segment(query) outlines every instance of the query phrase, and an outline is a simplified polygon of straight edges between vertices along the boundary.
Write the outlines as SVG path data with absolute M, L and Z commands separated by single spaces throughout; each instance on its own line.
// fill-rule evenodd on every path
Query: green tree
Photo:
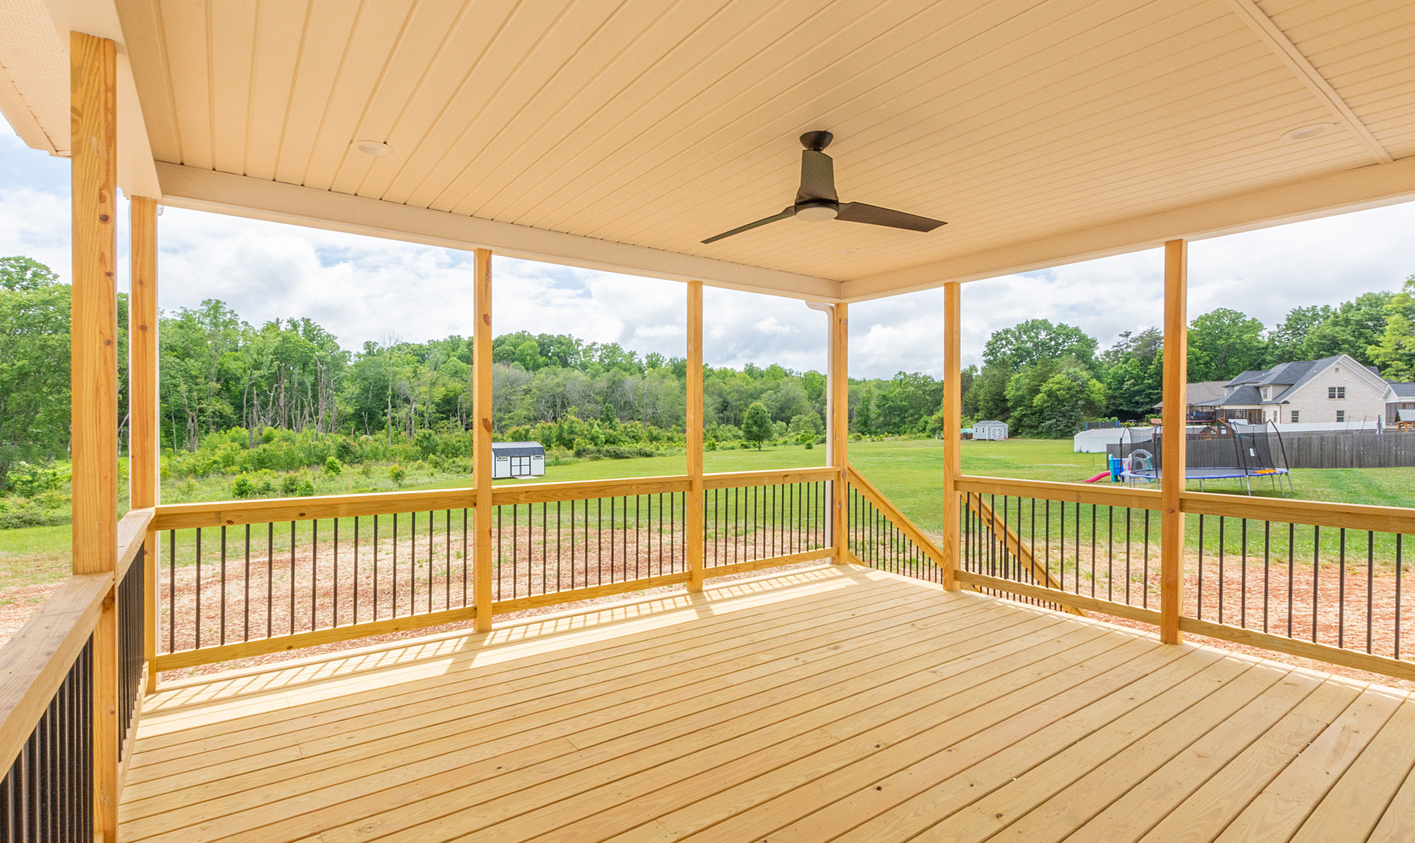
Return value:
M 1346 353 L 1363 364 L 1374 364 L 1368 349 L 1382 342 L 1389 313 L 1387 306 L 1395 294 L 1387 291 L 1379 291 L 1364 294 L 1341 304 L 1324 320 L 1313 326 L 1304 340 L 1301 359 L 1317 359 Z
M 1080 427 L 1086 416 L 1094 414 L 1105 402 L 1105 390 L 1099 381 L 1088 375 L 1081 367 L 1068 367 L 1051 376 L 1041 385 L 1032 401 L 1032 419 L 1036 433 L 1049 438 L 1064 438 L 1072 436 Z
M 1367 348 L 1370 361 L 1379 367 L 1382 375 L 1390 380 L 1405 381 L 1415 380 L 1415 274 L 1406 279 L 1401 292 L 1391 296 L 1386 305 L 1386 321 L 1380 340 Z
M 764 406 L 759 402 L 754 402 L 748 408 L 744 417 L 742 427 L 742 433 L 744 440 L 755 443 L 760 451 L 763 443 L 773 437 L 773 425 L 770 415 Z
M 50 459 L 63 455 L 67 447 L 70 409 L 70 290 L 48 267 L 25 257 L 0 258 L 0 490 L 4 490 L 10 470 L 17 462 Z
M 1229 380 L 1243 372 L 1261 368 L 1264 364 L 1265 352 L 1262 322 L 1232 309 L 1220 308 L 1193 319 L 1188 334 L 1188 366 L 1190 382 Z
M 984 349 L 984 364 L 1005 363 L 1015 370 L 1030 364 L 1070 356 L 1088 366 L 1093 362 L 1098 342 L 1078 328 L 1062 323 L 1053 323 L 1045 319 L 1032 319 L 992 333 Z
M 1265 363 L 1268 368 L 1283 363 L 1306 359 L 1308 350 L 1307 340 L 1314 330 L 1333 316 L 1335 309 L 1326 305 L 1296 307 L 1289 311 L 1283 322 L 1268 333 Z

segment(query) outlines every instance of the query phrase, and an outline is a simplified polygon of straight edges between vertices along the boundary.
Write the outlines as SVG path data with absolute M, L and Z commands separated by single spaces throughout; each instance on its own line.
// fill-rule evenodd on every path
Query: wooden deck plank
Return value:
M 133 810 L 129 824 L 135 839 L 143 839 L 155 827 L 185 827 L 183 839 L 198 840 L 246 827 L 267 814 L 267 805 L 307 805 L 309 810 L 328 804 L 333 794 L 323 791 L 331 788 L 368 793 L 401 783 L 414 782 L 458 760 L 467 763 L 590 729 L 630 721 L 646 727 L 650 718 L 671 719 L 674 708 L 709 707 L 717 701 L 759 693 L 803 676 L 825 675 L 853 663 L 870 664 L 871 654 L 838 646 L 839 631 L 817 629 L 815 636 L 795 644 L 772 649 L 753 648 L 740 659 L 726 661 L 719 670 L 692 670 L 680 665 L 676 674 L 646 687 L 599 686 L 602 692 L 589 703 L 509 712 L 460 711 L 464 717 L 436 725 L 424 724 L 412 730 L 411 738 L 394 735 L 372 739 L 356 733 L 333 745 L 315 736 L 300 744 L 301 760 L 281 766 L 274 777 L 262 770 L 234 776 L 217 775 L 210 784 L 166 792 Z M 997 609 L 980 600 L 926 603 L 912 610 L 890 612 L 859 629 L 876 635 L 900 656 L 928 653 L 928 642 L 907 646 L 918 631 L 914 625 L 935 620 L 944 627 L 958 614 L 959 636 L 967 635 L 975 614 L 989 615 Z M 829 657 L 804 659 L 803 654 L 834 646 Z M 662 694 L 674 697 L 672 706 L 661 705 Z
M 1280 667 L 1257 665 L 1242 673 L 1200 701 L 1189 704 L 1166 722 L 1156 716 L 1148 723 L 1155 728 L 1100 764 L 1080 763 L 1064 754 L 1047 763 L 1057 769 L 1049 771 L 1034 769 L 1012 786 L 1027 794 L 1027 800 L 1045 799 L 991 839 L 999 841 L 1051 841 L 1065 839 L 1148 775 L 1269 690 L 1289 671 Z M 1047 793 L 1047 788 L 1091 766 L 1090 771 L 1073 780 L 1071 784 Z M 1038 784 L 1038 777 L 1048 780 L 1045 786 Z
M 711 841 L 1074 840 L 1346 839 L 1409 840 L 1415 818 L 1415 702 L 1405 694 L 1192 645 L 1167 646 L 1130 630 L 851 566 L 823 566 L 708 586 L 702 595 L 660 595 L 533 619 L 483 633 L 448 634 L 176 684 L 163 690 L 140 729 L 120 816 L 122 841 L 363 843 L 367 841 Z
M 789 822 L 806 816 L 872 785 L 929 757 L 955 758 L 964 739 L 1000 740 L 1008 746 L 1023 735 L 1008 731 L 1007 718 L 1041 710 L 1048 724 L 1073 711 L 1100 697 L 1107 698 L 1128 690 L 1147 676 L 1162 676 L 1177 663 L 1177 670 L 1198 670 L 1201 665 L 1179 659 L 1180 651 L 1168 651 L 1153 641 L 1137 638 L 1098 657 L 1094 656 L 1051 675 L 1021 677 L 1025 683 L 1008 689 L 1008 696 L 996 700 L 980 699 L 964 713 L 941 722 L 898 721 L 862 737 L 864 742 L 882 744 L 880 751 L 838 759 L 811 759 L 809 763 L 781 768 L 768 778 L 761 778 L 700 804 L 660 819 L 669 830 L 704 840 L 739 840 L 763 837 Z
M 1374 687 L 1368 689 L 1281 772 L 1218 837 L 1218 841 L 1287 840 L 1296 832 L 1335 782 L 1370 742 L 1394 713 L 1408 693 Z
M 1304 843 L 1322 843 L 1344 837 L 1364 838 L 1372 832 L 1403 782 L 1404 776 L 1396 775 L 1415 766 L 1415 703 L 1407 698 L 1331 789 L 1292 839 Z
M 1213 840 L 1256 796 L 1273 779 L 1360 696 L 1361 687 L 1327 681 L 1233 760 L 1212 776 L 1189 797 L 1166 815 L 1141 839 L 1147 843 L 1194 843 Z
M 575 753 L 517 764 L 515 757 L 499 756 L 495 771 L 487 767 L 471 776 L 456 772 L 426 778 L 380 792 L 372 806 L 364 799 L 319 814 L 331 824 L 349 823 L 352 815 L 378 814 L 369 822 L 360 821 L 324 835 L 326 839 L 342 839 L 341 832 L 357 839 L 367 839 L 370 827 L 380 832 L 392 831 L 441 816 L 454 810 L 523 792 L 531 786 L 552 781 L 581 770 L 602 767 L 629 753 L 639 752 L 640 763 L 649 763 L 649 756 L 656 755 L 662 762 L 680 753 L 714 745 L 744 731 L 783 721 L 791 723 L 793 710 L 783 707 L 805 694 L 814 694 L 813 702 L 828 704 L 853 690 L 850 682 L 833 682 L 829 671 L 806 677 L 806 681 L 781 685 L 775 693 L 749 694 L 717 706 L 702 709 L 632 733 L 619 740 L 591 741 Z M 924 674 L 921 667 L 936 659 L 927 654 L 900 653 L 909 660 L 874 678 L 886 689 L 891 675 L 907 679 Z M 1048 620 L 1033 617 L 1019 633 L 1047 636 Z M 961 630 L 956 636 L 961 640 L 969 634 Z M 573 747 L 576 735 L 567 738 Z M 798 723 L 796 728 L 810 728 Z
M 654 670 L 680 672 L 683 666 L 698 668 L 743 656 L 725 643 L 752 645 L 767 641 L 784 644 L 817 633 L 819 625 L 813 610 L 802 613 L 781 613 L 781 617 L 748 617 L 748 627 L 735 623 L 725 628 L 707 627 L 701 637 L 665 641 L 664 652 L 636 653 L 624 659 L 587 661 L 576 654 L 551 665 L 543 672 L 523 678 L 504 680 L 469 667 L 460 671 L 453 665 L 442 675 L 424 681 L 404 683 L 405 692 L 397 698 L 400 719 L 451 708 L 449 701 L 466 694 L 477 694 L 484 708 L 501 708 L 564 693 L 563 701 L 595 694 L 595 685 L 584 680 L 591 676 L 598 682 L 642 683 L 655 677 Z M 220 752 L 223 761 L 256 754 L 304 739 L 302 732 L 315 729 L 325 738 L 358 732 L 371 717 L 383 723 L 388 705 L 384 698 L 351 693 L 340 697 L 343 706 L 306 714 L 303 707 L 288 709 L 280 722 L 184 743 L 171 743 L 155 750 L 145 748 L 135 760 L 135 773 L 129 784 L 150 780 L 187 767 L 186 757 Z M 862 594 L 857 602 L 835 600 L 842 617 L 864 619 L 896 611 L 917 600 L 913 590 L 900 594 L 886 590 L 877 603 Z
M 1068 838 L 1068 843 L 1108 843 L 1138 839 L 1172 810 L 1322 685 L 1322 676 L 1309 671 L 1293 670 L 1274 687 L 1234 713 L 1224 722 L 1175 755 L 1159 769 L 1122 794 L 1115 794 L 1118 798 Z

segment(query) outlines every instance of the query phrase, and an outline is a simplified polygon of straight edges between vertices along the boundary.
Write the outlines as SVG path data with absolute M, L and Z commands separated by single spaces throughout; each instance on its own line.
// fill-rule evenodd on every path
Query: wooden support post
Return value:
M 687 284 L 687 339 L 686 432 L 687 470 L 689 476 L 690 488 L 686 496 L 685 526 L 689 580 L 687 586 L 688 592 L 700 592 L 703 587 L 704 572 L 703 417 L 703 379 L 702 314 L 703 282 L 693 281 Z
M 944 288 L 944 377 L 942 402 L 944 451 L 943 506 L 942 519 L 943 585 L 946 590 L 958 590 L 954 575 L 961 563 L 961 520 L 960 499 L 956 486 L 961 469 L 961 283 L 947 283 Z
M 160 502 L 160 461 L 158 399 L 157 210 L 155 199 L 135 197 L 130 200 L 131 240 L 131 277 L 129 351 L 129 442 L 130 507 L 135 509 L 154 507 Z M 147 663 L 146 693 L 156 691 L 157 567 L 157 531 L 150 526 L 144 540 L 144 579 L 145 593 L 144 656 Z
M 109 573 L 115 569 L 117 552 L 118 421 L 116 291 L 116 53 L 113 41 L 71 32 L 71 118 L 72 258 L 71 315 L 72 567 L 75 574 Z M 113 588 L 109 590 L 93 637 L 93 749 L 95 830 L 99 839 L 112 843 L 117 840 L 118 755 L 117 621 Z
M 474 410 L 476 418 L 474 434 L 475 540 L 474 567 L 475 630 L 481 632 L 490 631 L 492 623 L 492 577 L 495 566 L 492 551 L 493 504 L 492 499 L 492 436 L 493 428 L 492 405 L 492 303 L 491 251 L 478 248 L 475 252 L 475 280 L 474 303 L 476 322 L 474 334 Z
M 1179 616 L 1183 604 L 1185 521 L 1181 508 L 1181 496 L 1186 486 L 1186 475 L 1187 291 L 1187 241 L 1174 240 L 1165 243 L 1165 269 L 1161 468 L 1161 640 L 1166 643 L 1180 643 Z
M 840 478 L 832 481 L 831 538 L 835 564 L 848 563 L 848 486 L 844 476 L 848 461 L 849 412 L 848 401 L 848 305 L 842 302 L 834 305 L 831 314 L 828 385 L 828 407 L 830 435 L 830 465 L 841 472 Z

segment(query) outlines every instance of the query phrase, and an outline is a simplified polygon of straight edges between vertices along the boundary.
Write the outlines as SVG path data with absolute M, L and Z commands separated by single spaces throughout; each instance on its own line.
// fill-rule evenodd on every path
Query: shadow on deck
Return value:
M 1162 646 L 1153 637 L 1097 622 L 862 569 L 827 566 L 710 586 L 704 594 L 638 599 L 510 624 L 487 634 L 449 634 L 174 684 L 147 699 L 121 806 L 121 839 L 128 841 L 604 840 L 839 841 L 920 840 L 1286 840 L 1413 839 L 1415 825 L 1415 706 L 1400 692 L 1193 645 Z

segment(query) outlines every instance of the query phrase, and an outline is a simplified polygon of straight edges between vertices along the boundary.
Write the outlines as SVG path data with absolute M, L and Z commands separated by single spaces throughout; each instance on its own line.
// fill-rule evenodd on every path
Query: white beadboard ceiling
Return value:
M 977 256 L 1372 166 L 1397 168 L 1415 152 L 1415 5 L 1406 0 L 788 0 L 192 0 L 116 0 L 154 160 L 192 171 L 207 171 L 835 282 L 845 288 Z M 707 246 L 698 241 L 790 205 L 797 187 L 801 132 L 828 129 L 841 199 L 884 205 L 949 221 L 930 235 L 834 222 L 784 221 Z M 57 137 L 54 91 L 36 82 L 21 91 L 52 138 Z M 9 71 L 18 51 L 8 16 L 0 19 L 0 63 Z M 1330 133 L 1298 143 L 1281 139 L 1292 128 L 1332 123 Z M 387 142 L 393 153 L 376 158 L 349 149 L 356 138 Z M 37 0 L 0 0 L 5 15 Z

